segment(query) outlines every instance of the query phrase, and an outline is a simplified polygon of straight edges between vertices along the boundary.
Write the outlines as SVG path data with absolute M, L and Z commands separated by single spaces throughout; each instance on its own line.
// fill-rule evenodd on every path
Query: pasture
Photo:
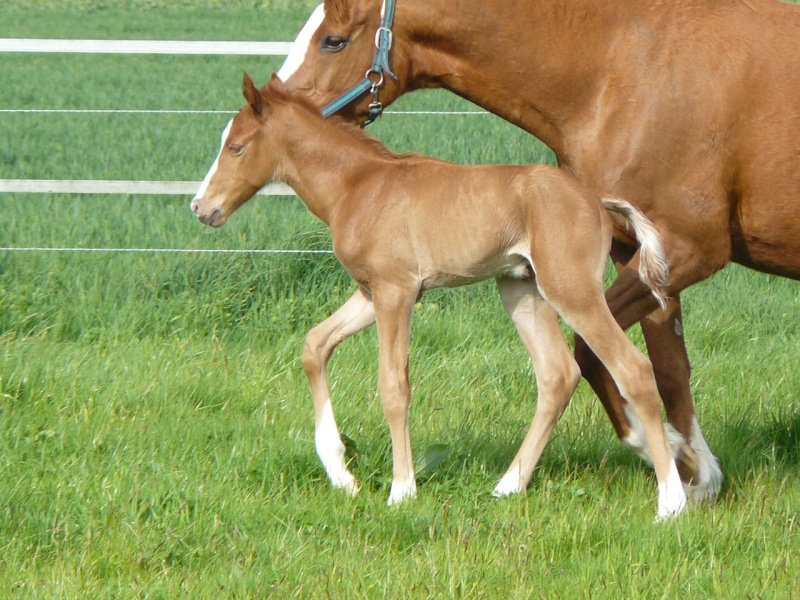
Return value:
M 490 494 L 522 439 L 534 411 L 535 385 L 526 354 L 491 284 L 428 294 L 416 308 L 411 357 L 411 432 L 419 473 L 419 498 L 398 507 L 385 506 L 392 471 L 389 438 L 377 394 L 375 329 L 347 341 L 332 359 L 331 392 L 362 492 L 353 500 L 331 488 L 314 450 L 312 405 L 300 358 L 305 332 L 348 297 L 354 287 L 330 254 L 0 251 L 0 597 L 18 598 L 382 598 L 673 598 L 800 598 L 800 319 L 799 284 L 732 266 L 683 294 L 694 397 L 706 437 L 726 475 L 720 499 L 664 524 L 654 525 L 655 482 L 652 470 L 620 446 L 598 401 L 583 382 L 545 452 L 528 493 L 496 501 Z M 0 194 L 0 247 L 243 250 L 328 250 L 328 234 L 295 197 L 259 197 L 240 210 L 222 230 L 207 229 L 189 212 L 189 196 Z M 214 159 L 227 114 L 0 112 L 0 178 L 200 180 Z M 239 108 L 242 70 L 262 84 L 282 63 L 281 57 L 0 54 L 0 109 L 166 109 L 231 111 Z M 0 37 L 290 40 L 316 2 L 279 0 L 259 3 L 175 2 L 166 10 L 152 2 L 110 3 L 35 1 L 23 9 L 1 0 Z M 446 93 L 424 92 L 401 99 L 370 131 L 397 151 L 413 150 L 463 163 L 551 161 L 551 154 L 530 136 L 490 115 L 410 115 L 397 111 L 478 109 Z

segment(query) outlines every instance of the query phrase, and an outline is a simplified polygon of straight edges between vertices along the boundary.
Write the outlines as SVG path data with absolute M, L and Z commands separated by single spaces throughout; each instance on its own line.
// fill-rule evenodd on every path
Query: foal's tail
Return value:
M 602 202 L 607 210 L 617 213 L 624 217 L 633 230 L 640 245 L 639 274 L 640 280 L 649 287 L 663 310 L 666 306 L 666 297 L 664 291 L 668 284 L 669 276 L 669 265 L 658 233 L 653 223 L 640 211 L 631 204 L 623 200 L 611 198 L 603 198 Z

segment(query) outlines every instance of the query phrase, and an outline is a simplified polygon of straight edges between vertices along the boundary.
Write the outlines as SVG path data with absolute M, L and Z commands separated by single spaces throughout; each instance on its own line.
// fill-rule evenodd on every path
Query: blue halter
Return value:
M 395 7 L 395 0 L 384 0 L 381 24 L 375 35 L 375 45 L 376 49 L 372 65 L 362 80 L 338 98 L 327 105 L 322 109 L 322 116 L 326 118 L 334 114 L 355 101 L 368 92 L 372 93 L 372 101 L 369 105 L 369 116 L 364 126 L 368 125 L 376 120 L 382 114 L 383 106 L 379 99 L 379 89 L 384 82 L 384 72 L 397 81 L 397 76 L 392 72 L 389 66 L 389 54 L 393 41 L 392 25 Z

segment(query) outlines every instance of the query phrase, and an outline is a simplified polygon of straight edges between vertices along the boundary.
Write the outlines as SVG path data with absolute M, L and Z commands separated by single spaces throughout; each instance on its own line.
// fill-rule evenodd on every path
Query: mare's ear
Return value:
M 244 72 L 243 77 L 243 84 L 242 89 L 244 97 L 253 110 L 255 114 L 261 116 L 263 111 L 263 104 L 262 95 L 247 72 Z

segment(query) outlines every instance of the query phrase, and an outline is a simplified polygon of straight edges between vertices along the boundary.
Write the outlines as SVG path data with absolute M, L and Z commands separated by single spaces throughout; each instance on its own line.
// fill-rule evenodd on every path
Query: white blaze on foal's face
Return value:
M 285 83 L 297 70 L 303 63 L 315 32 L 318 30 L 325 16 L 324 5 L 320 4 L 311 15 L 308 20 L 299 33 L 287 58 L 277 75 Z
M 210 169 L 201 184 L 194 198 L 203 198 L 211 180 L 218 168 L 219 160 L 221 154 L 224 149 L 225 142 L 230 132 L 233 123 L 233 119 L 231 119 L 223 131 L 220 143 L 220 151 Z

